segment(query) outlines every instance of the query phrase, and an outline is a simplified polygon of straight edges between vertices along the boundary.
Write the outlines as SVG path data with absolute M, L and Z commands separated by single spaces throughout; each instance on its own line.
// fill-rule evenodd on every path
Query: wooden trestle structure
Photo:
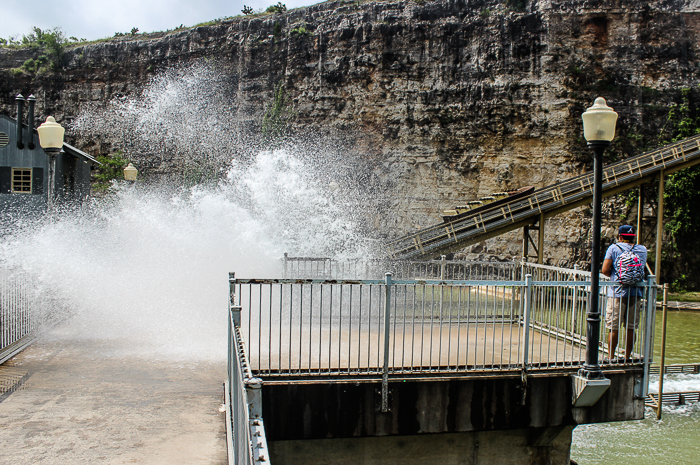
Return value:
M 591 203 L 593 191 L 593 170 L 586 173 L 537 190 L 530 195 L 459 219 L 453 222 L 437 224 L 393 241 L 387 244 L 388 256 L 397 259 L 425 259 L 460 250 L 467 246 L 520 228 L 524 229 L 523 244 L 523 255 L 528 257 L 528 242 L 536 249 L 539 264 L 543 260 L 544 226 L 546 219 L 580 206 Z M 603 197 L 608 197 L 638 186 L 659 180 L 662 192 L 664 176 L 700 163 L 700 134 L 623 161 L 603 166 Z M 537 246 L 528 235 L 531 229 L 539 232 Z M 657 237 L 657 257 L 662 249 Z M 661 198 L 659 213 L 663 214 Z

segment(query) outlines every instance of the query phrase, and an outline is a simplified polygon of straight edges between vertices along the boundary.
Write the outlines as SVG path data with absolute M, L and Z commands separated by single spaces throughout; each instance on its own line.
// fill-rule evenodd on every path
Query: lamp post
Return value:
M 607 106 L 605 99 L 597 97 L 593 106 L 587 109 L 582 115 L 584 130 L 584 136 L 594 153 L 593 221 L 592 230 L 591 271 L 591 296 L 589 308 L 587 315 L 587 335 L 586 362 L 580 374 L 589 379 L 598 379 L 603 377 L 598 361 L 598 354 L 600 323 L 599 292 L 601 216 L 602 198 L 602 158 L 605 151 L 614 137 L 616 122 L 618 115 L 613 109 Z
M 49 116 L 44 123 L 37 128 L 41 146 L 44 150 L 49 158 L 48 193 L 47 210 L 51 213 L 53 210 L 55 198 L 55 180 L 56 174 L 55 170 L 56 156 L 60 153 L 63 146 L 63 141 L 65 129 L 55 121 L 54 117 Z

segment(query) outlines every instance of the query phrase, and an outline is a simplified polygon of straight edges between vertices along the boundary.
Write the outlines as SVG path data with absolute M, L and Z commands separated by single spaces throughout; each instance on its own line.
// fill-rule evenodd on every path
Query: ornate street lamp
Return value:
M 590 300 L 587 315 L 587 334 L 586 361 L 584 366 L 574 378 L 574 406 L 587 406 L 592 405 L 596 402 L 609 386 L 610 381 L 604 378 L 598 362 L 598 355 L 600 323 L 599 292 L 601 216 L 602 198 L 602 158 L 605 150 L 613 139 L 615 134 L 615 128 L 618 115 L 613 109 L 607 106 L 605 99 L 597 97 L 593 106 L 587 109 L 582 115 L 585 137 L 594 154 L 593 221 L 592 229 L 591 274 Z
M 123 169 L 124 179 L 128 181 L 135 181 L 137 180 L 138 170 L 134 167 L 132 163 L 129 163 L 127 167 Z
M 587 317 L 587 345 L 585 369 L 589 378 L 603 377 L 598 362 L 599 331 L 600 327 L 599 289 L 601 216 L 602 198 L 602 159 L 604 152 L 615 136 L 615 130 L 618 114 L 611 108 L 607 106 L 605 99 L 597 97 L 593 106 L 587 109 L 582 115 L 584 130 L 584 136 L 594 153 L 594 174 L 593 211 L 591 266 L 591 300 Z
M 53 211 L 55 196 L 55 179 L 56 173 L 55 169 L 56 157 L 61 151 L 63 146 L 63 141 L 65 129 L 55 121 L 54 117 L 49 116 L 44 123 L 37 128 L 41 146 L 44 150 L 49 158 L 48 193 L 47 208 L 49 212 Z

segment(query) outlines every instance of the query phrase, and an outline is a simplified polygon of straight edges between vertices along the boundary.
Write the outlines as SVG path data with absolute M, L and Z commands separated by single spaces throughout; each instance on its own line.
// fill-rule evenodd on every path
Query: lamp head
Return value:
M 125 180 L 130 181 L 135 181 L 137 180 L 138 170 L 134 167 L 132 163 L 129 163 L 127 167 L 123 169 L 124 176 Z
M 608 107 L 603 97 L 596 98 L 593 106 L 588 108 L 582 115 L 584 130 L 584 136 L 588 142 L 601 141 L 611 142 L 615 135 L 615 128 L 618 115 L 612 108 Z
M 63 146 L 63 141 L 65 130 L 60 124 L 56 123 L 54 117 L 48 116 L 46 122 L 37 128 L 37 130 L 42 148 L 47 149 L 61 149 Z

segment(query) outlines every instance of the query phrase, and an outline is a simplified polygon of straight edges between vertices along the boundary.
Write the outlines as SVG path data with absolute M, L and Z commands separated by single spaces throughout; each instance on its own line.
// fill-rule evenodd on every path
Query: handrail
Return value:
M 383 258 L 336 259 L 332 258 L 304 257 L 291 257 L 285 254 L 283 260 L 283 278 L 363 279 L 374 278 L 379 279 L 389 270 L 396 279 L 499 279 L 514 278 L 520 262 L 515 260 L 493 261 L 478 260 L 474 261 L 460 260 L 447 260 L 445 256 L 438 260 L 398 260 Z
M 4 363 L 31 344 L 41 333 L 54 325 L 70 313 L 59 302 L 52 298 L 51 293 L 41 289 L 39 282 L 34 276 L 20 269 L 10 269 L 0 263 L 0 363 Z
M 572 269 L 528 262 L 529 261 L 522 261 L 521 265 L 524 270 L 530 270 L 530 272 L 536 272 L 538 269 L 546 272 L 552 272 L 558 275 L 580 276 L 587 277 L 589 281 L 591 277 L 591 272 L 577 269 Z M 601 281 L 608 281 L 611 279 L 600 272 L 599 277 Z M 527 271 L 524 271 L 522 273 L 526 275 Z
M 573 369 L 583 365 L 586 340 L 586 319 L 590 290 L 590 278 L 584 276 L 552 281 L 526 275 L 523 280 L 368 280 L 282 279 L 235 279 L 234 287 L 241 304 L 241 326 L 250 349 L 252 374 L 268 380 L 316 376 L 380 378 L 385 387 L 389 376 L 422 376 L 453 373 L 510 372 L 517 370 Z M 650 364 L 655 306 L 646 303 L 640 316 L 642 320 L 634 346 L 634 363 Z M 643 301 L 655 301 L 656 285 L 651 277 L 637 286 L 643 289 Z M 600 350 L 604 356 L 607 351 L 605 329 L 601 324 Z M 619 353 L 606 355 L 614 360 L 609 366 L 627 363 L 616 359 Z M 603 309 L 608 298 L 605 291 L 599 295 Z M 602 280 L 601 290 L 618 283 Z
M 270 463 L 262 412 L 262 380 L 254 376 L 250 367 L 240 326 L 241 320 L 241 307 L 236 304 L 235 288 L 233 284 L 235 280 L 234 274 L 230 272 L 229 279 L 231 292 L 229 301 L 228 344 L 228 373 L 226 385 L 227 438 L 229 463 L 244 465 L 254 465 L 261 462 Z

